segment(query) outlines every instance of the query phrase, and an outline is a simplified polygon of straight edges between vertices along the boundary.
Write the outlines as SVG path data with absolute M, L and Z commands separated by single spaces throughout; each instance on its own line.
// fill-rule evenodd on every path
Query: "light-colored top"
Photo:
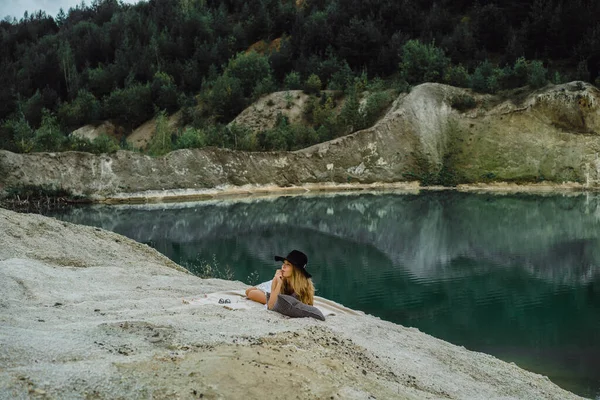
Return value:
M 264 282 L 256 286 L 256 288 L 261 290 L 266 293 L 270 293 L 271 292 L 272 280 L 271 278 L 271 280 Z

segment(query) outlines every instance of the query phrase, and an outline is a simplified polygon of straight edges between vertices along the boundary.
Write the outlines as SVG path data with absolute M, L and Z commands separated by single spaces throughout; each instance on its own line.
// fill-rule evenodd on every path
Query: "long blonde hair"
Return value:
M 288 278 L 284 278 L 283 281 L 282 293 L 290 295 L 296 293 L 301 302 L 312 306 L 314 302 L 314 295 L 315 289 L 312 280 L 306 276 L 294 266 L 292 270 L 292 275 Z

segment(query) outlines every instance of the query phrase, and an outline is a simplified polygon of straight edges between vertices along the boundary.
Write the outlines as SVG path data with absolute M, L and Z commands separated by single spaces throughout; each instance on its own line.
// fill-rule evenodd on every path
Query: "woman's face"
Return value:
M 285 259 L 282 265 L 282 271 L 283 277 L 288 278 L 292 276 L 294 266 L 288 261 L 286 260 Z

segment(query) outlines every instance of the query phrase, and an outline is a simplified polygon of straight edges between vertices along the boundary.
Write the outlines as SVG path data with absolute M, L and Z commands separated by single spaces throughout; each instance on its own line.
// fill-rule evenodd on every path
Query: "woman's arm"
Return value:
M 246 290 L 246 295 L 248 299 L 258 302 L 262 304 L 266 304 L 267 302 L 267 298 L 265 293 L 261 290 L 255 287 L 250 288 Z
M 267 304 L 267 308 L 271 310 L 274 306 L 277 300 L 278 295 L 280 294 L 283 280 L 282 270 L 278 270 L 275 275 L 272 284 L 272 288 L 269 299 Z

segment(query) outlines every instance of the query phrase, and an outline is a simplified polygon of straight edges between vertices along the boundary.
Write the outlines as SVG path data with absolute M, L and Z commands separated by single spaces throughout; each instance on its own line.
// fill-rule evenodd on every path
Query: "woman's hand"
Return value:
M 277 269 L 275 274 L 274 277 L 274 281 L 278 283 L 281 283 L 283 279 L 283 271 L 281 269 Z

